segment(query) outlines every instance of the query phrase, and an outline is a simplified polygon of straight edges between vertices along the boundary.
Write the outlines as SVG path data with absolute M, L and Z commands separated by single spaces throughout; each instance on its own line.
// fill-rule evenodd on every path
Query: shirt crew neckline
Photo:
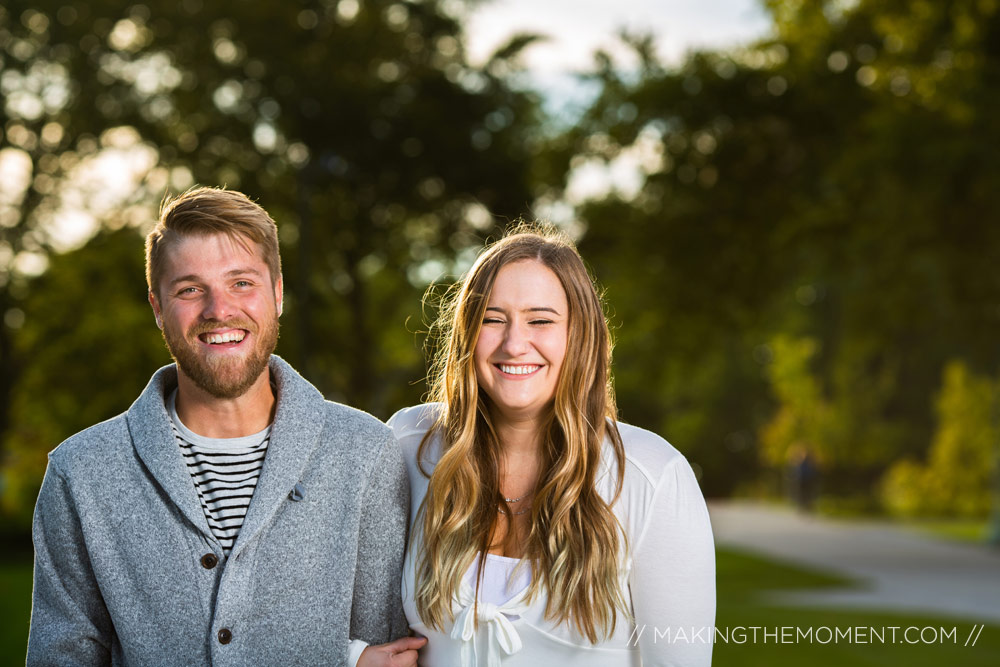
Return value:
M 258 448 L 269 436 L 273 424 L 270 424 L 257 433 L 233 438 L 212 438 L 200 435 L 192 431 L 185 426 L 179 417 L 176 410 L 176 398 L 178 389 L 174 389 L 167 399 L 167 411 L 180 436 L 186 441 L 193 445 L 206 449 L 221 451 L 250 450 Z

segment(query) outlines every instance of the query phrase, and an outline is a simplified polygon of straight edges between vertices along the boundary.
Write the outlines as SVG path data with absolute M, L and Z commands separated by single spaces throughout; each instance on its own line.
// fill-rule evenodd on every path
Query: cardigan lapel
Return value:
M 230 555 L 237 555 L 271 519 L 302 477 L 312 452 L 318 445 L 324 422 L 324 410 L 325 400 L 320 392 L 302 377 L 288 364 L 278 356 L 272 355 L 269 367 L 272 381 L 276 385 L 277 403 L 270 438 L 262 470 L 242 527 Z
M 126 414 L 127 424 L 136 452 L 154 479 L 180 511 L 192 524 L 208 537 L 214 540 L 199 500 L 191 477 L 170 426 L 170 422 L 165 405 L 165 396 L 177 383 L 177 373 L 175 365 L 168 365 L 158 370 L 153 376 L 145 389 Z

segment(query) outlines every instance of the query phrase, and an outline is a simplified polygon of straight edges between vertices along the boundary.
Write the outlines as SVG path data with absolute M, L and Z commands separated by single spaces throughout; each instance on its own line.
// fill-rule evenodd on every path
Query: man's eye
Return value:
M 248 287 L 252 285 L 253 284 L 249 281 L 243 280 L 236 282 L 235 286 L 240 287 Z
M 198 290 L 194 287 L 186 287 L 178 291 L 178 295 L 188 295 L 193 294 Z

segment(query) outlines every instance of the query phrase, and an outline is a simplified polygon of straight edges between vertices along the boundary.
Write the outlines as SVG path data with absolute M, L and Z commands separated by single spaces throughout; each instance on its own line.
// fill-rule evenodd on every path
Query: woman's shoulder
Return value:
M 626 463 L 626 477 L 637 477 L 654 486 L 658 484 L 660 480 L 667 471 L 677 467 L 690 467 L 684 455 L 663 437 L 651 431 L 623 422 L 616 422 L 622 440 Z
M 416 462 L 420 446 L 428 432 L 436 422 L 441 410 L 441 403 L 428 403 L 402 409 L 395 413 L 387 422 L 400 446 L 404 461 L 411 475 L 411 482 L 421 469 L 426 472 L 432 470 L 439 456 L 439 446 L 437 437 L 432 438 L 424 452 L 420 465 Z
M 427 403 L 401 409 L 394 414 L 386 423 L 392 430 L 396 438 L 402 442 L 403 438 L 415 438 L 422 439 L 424 435 L 435 423 L 441 410 L 441 403 Z
M 693 520 L 700 525 L 708 521 L 702 492 L 693 469 L 684 455 L 664 438 L 648 430 L 619 422 L 618 428 L 622 438 L 625 454 L 625 467 L 621 490 L 615 510 L 635 545 L 640 544 L 649 527 L 654 524 L 663 528 L 678 523 L 690 525 Z M 613 484 L 614 474 L 606 476 L 609 485 Z

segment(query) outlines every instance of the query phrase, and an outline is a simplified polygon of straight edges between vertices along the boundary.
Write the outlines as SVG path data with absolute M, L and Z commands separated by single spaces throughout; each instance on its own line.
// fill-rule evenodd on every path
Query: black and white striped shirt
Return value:
M 230 552 L 242 525 L 262 468 L 269 440 L 271 427 L 249 436 L 234 438 L 208 438 L 194 433 L 185 427 L 176 414 L 176 389 L 169 398 L 167 407 L 172 423 L 172 429 L 190 473 L 209 526 L 226 554 Z

